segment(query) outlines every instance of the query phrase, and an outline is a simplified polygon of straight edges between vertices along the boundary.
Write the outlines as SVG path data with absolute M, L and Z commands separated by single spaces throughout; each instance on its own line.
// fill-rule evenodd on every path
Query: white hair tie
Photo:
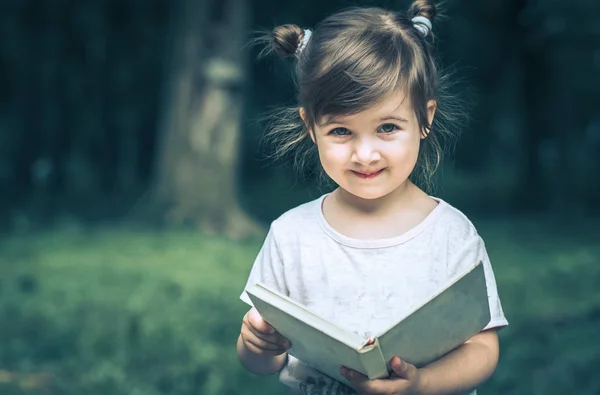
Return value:
M 312 35 L 312 31 L 309 29 L 304 29 L 304 32 L 303 37 L 300 43 L 299 43 L 295 53 L 296 56 L 299 56 L 304 49 L 307 45 Z
M 427 36 L 432 29 L 432 25 L 430 20 L 428 18 L 421 16 L 417 16 L 411 19 L 414 26 L 423 36 Z

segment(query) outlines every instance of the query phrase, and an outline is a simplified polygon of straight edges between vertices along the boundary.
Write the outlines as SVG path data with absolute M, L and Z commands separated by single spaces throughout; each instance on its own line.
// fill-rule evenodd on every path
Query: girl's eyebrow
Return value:
M 396 120 L 400 122 L 408 122 L 408 120 L 402 117 L 390 115 L 391 116 L 386 116 L 379 119 L 380 122 L 391 120 Z
M 341 124 L 341 123 L 337 118 L 333 117 L 327 117 L 323 122 L 319 124 L 319 127 L 324 127 L 333 124 Z
M 405 123 L 410 122 L 405 118 L 401 117 L 392 115 L 388 116 L 385 116 L 381 118 L 379 118 L 378 122 L 382 122 L 390 120 L 394 120 Z M 333 124 L 340 124 L 344 123 L 340 121 L 337 118 L 333 117 L 328 117 L 318 126 L 323 127 Z

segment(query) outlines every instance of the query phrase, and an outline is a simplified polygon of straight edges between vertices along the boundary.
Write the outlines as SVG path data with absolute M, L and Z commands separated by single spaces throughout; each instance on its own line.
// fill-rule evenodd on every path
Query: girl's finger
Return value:
M 256 336 L 263 340 L 280 346 L 288 349 L 291 345 L 290 342 L 277 332 L 269 324 L 262 320 L 262 319 L 256 310 L 253 308 L 243 317 L 243 325 L 247 326 Z
M 242 333 L 242 339 L 246 347 L 252 352 L 256 354 L 260 354 L 271 355 L 275 356 L 284 353 L 286 350 L 278 346 L 273 347 L 273 345 L 262 341 L 253 336 L 246 336 Z
M 254 307 L 248 311 L 247 315 L 247 319 L 251 326 L 255 328 L 259 331 L 265 333 L 275 333 L 275 329 L 271 325 L 264 321 L 256 309 Z
M 249 330 L 259 339 L 266 343 L 271 344 L 279 348 L 285 349 L 289 348 L 289 342 L 278 333 L 268 334 L 259 331 L 255 328 L 249 325 Z
M 257 331 L 250 326 L 246 325 L 242 325 L 241 333 L 243 338 L 249 339 L 251 342 L 261 348 L 267 349 L 278 350 L 280 349 L 285 350 L 285 346 L 281 344 L 274 341 L 270 341 L 269 339 L 264 339 L 265 335 Z

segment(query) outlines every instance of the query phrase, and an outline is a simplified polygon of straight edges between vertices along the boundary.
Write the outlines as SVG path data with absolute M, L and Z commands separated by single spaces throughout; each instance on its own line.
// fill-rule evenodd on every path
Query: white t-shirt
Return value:
M 391 238 L 366 240 L 349 238 L 335 231 L 327 222 L 321 210 L 324 196 L 290 210 L 273 222 L 250 273 L 247 286 L 259 281 L 288 296 L 324 318 L 347 328 L 354 328 L 359 335 L 378 334 L 396 322 L 401 317 L 426 300 L 456 274 L 479 260 L 483 261 L 491 313 L 491 320 L 486 329 L 508 325 L 498 295 L 494 274 L 483 242 L 473 225 L 464 214 L 442 200 L 434 198 L 439 203 L 422 222 L 402 235 Z M 354 394 L 349 388 L 325 376 L 290 356 L 288 363 L 279 374 L 280 381 L 291 388 L 290 394 L 331 395 Z M 251 306 L 251 302 L 244 290 L 240 298 Z

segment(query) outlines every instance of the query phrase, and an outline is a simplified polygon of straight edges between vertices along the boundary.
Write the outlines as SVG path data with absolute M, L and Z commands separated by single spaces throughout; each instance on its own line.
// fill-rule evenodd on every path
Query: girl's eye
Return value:
M 341 128 L 336 128 L 331 130 L 328 134 L 335 136 L 345 136 L 349 134 L 350 133 L 348 129 L 339 127 Z
M 390 133 L 394 132 L 399 129 L 396 125 L 392 124 L 384 124 L 380 126 L 379 131 L 385 133 Z

